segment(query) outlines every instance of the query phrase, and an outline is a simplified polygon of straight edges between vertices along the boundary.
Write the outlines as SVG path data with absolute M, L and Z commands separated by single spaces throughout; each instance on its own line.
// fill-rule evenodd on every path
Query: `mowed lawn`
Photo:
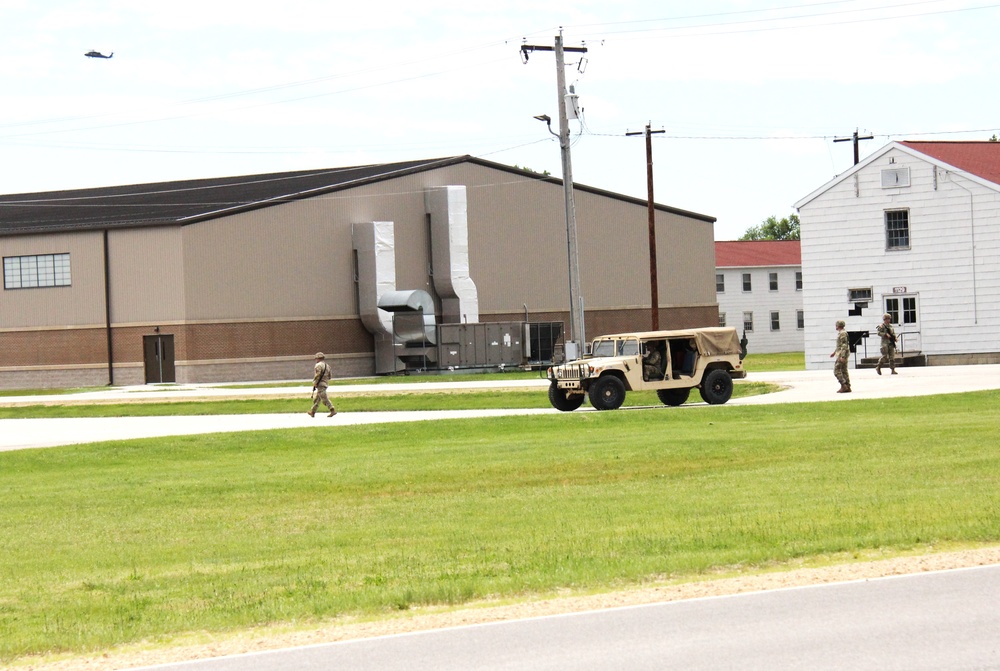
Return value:
M 0 662 L 53 652 L 87 652 L 143 641 L 164 644 L 185 633 L 233 631 L 271 623 L 319 624 L 343 616 L 381 617 L 420 606 L 614 589 L 665 579 L 686 580 L 721 571 L 757 571 L 795 560 L 829 563 L 876 551 L 890 554 L 922 549 L 996 543 L 1000 538 L 1000 452 L 995 445 L 1000 391 L 925 397 L 748 407 L 655 408 L 523 417 L 192 436 L 1 453 L 0 461 Z

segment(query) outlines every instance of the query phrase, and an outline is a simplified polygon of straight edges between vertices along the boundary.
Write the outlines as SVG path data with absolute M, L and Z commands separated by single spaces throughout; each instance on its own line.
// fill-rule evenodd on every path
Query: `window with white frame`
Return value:
M 769 272 L 769 291 L 778 291 L 778 272 Z
M 910 237 L 908 215 L 908 210 L 887 210 L 884 212 L 887 250 L 905 250 L 910 248 Z
M 915 296 L 907 296 L 903 297 L 891 297 L 885 299 L 885 312 L 891 315 L 891 323 L 907 325 L 917 323 L 917 300 Z
M 804 330 L 804 310 L 796 310 L 797 324 L 797 330 Z
M 848 288 L 848 302 L 852 303 L 865 302 L 871 302 L 873 294 L 871 286 L 864 288 Z
M 752 290 L 751 273 L 742 273 L 742 288 L 743 292 L 751 292 Z
M 716 289 L 717 293 L 725 293 L 725 276 L 721 273 L 716 273 Z
M 780 316 L 778 311 L 770 311 L 770 325 L 771 331 L 780 331 Z
M 753 311 L 748 311 L 743 313 L 743 332 L 753 332 Z
M 70 286 L 71 282 L 70 257 L 69 253 L 3 257 L 4 289 L 16 289 Z
M 726 325 L 726 313 L 724 312 L 720 312 L 719 315 L 719 326 L 721 327 L 725 327 Z
M 796 271 L 795 276 L 795 285 L 796 291 L 802 291 L 802 271 Z

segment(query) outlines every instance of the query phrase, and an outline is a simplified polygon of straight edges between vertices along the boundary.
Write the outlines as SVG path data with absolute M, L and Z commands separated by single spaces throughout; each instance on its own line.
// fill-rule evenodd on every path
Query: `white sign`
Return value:
M 904 285 L 904 287 L 894 287 L 893 289 L 893 293 L 896 294 L 903 294 L 907 293 L 907 289 Z

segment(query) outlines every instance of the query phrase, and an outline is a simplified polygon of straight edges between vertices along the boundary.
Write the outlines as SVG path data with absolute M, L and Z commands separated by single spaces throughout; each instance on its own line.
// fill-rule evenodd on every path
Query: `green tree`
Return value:
M 994 133 L 988 141 L 991 142 L 996 142 L 1000 141 L 1000 138 L 995 134 Z
M 800 222 L 797 214 L 793 214 L 780 220 L 774 215 L 767 218 L 761 225 L 750 227 L 743 236 L 738 239 L 742 241 L 777 240 L 800 240 Z

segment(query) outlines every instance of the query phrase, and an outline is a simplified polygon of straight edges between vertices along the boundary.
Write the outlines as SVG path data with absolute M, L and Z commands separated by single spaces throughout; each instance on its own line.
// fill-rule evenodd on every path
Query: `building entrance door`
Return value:
M 143 336 L 143 341 L 145 380 L 146 384 L 154 383 L 175 382 L 174 347 L 174 336 L 170 334 L 159 334 L 150 336 Z
M 884 298 L 885 312 L 891 315 L 891 322 L 896 325 L 897 339 L 897 351 L 901 354 L 905 352 L 912 353 L 921 352 L 921 344 L 917 295 L 905 295 L 895 294 Z

